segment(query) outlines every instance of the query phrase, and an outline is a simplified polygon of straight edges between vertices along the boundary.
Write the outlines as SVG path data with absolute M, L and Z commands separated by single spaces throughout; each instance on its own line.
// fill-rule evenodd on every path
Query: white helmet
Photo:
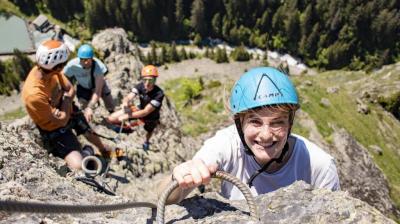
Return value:
M 59 41 L 55 40 L 48 40 L 41 43 L 36 52 L 36 60 L 38 65 L 43 68 L 49 70 L 53 69 L 56 65 L 66 62 L 68 58 L 69 54 L 68 48 L 67 48 L 65 44 Z

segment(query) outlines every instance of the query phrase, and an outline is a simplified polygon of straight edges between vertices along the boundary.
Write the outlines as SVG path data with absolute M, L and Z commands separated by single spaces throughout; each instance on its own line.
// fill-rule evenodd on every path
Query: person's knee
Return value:
M 115 112 L 108 116 L 108 118 L 107 118 L 109 122 L 119 122 L 118 118 L 120 118 L 118 117 L 122 115 L 125 113 L 121 110 L 123 109 L 119 110 Z
M 118 120 L 117 116 L 114 114 L 117 112 L 115 112 L 113 113 L 107 117 L 107 120 L 112 123 L 119 121 Z
M 81 169 L 82 162 L 82 158 L 81 154 L 77 151 L 73 151 L 69 153 L 64 159 L 67 164 L 69 168 L 77 170 Z

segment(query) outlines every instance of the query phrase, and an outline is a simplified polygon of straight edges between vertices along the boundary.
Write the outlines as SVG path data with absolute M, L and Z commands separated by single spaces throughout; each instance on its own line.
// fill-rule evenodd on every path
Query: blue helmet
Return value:
M 83 44 L 78 50 L 78 57 L 84 59 L 93 58 L 94 54 L 93 48 L 89 45 L 87 44 Z
M 275 68 L 267 67 L 257 67 L 243 74 L 235 84 L 232 90 L 230 100 L 230 107 L 233 114 L 235 114 L 259 107 L 263 106 L 285 104 L 291 104 L 298 105 L 299 103 L 296 91 L 292 83 L 286 75 Z

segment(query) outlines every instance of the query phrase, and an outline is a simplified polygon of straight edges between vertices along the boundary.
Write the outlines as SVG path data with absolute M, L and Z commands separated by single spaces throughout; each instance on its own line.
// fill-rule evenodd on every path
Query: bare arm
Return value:
M 88 108 L 93 108 L 98 101 L 102 94 L 102 90 L 105 82 L 104 80 L 104 76 L 96 76 L 95 79 L 95 90 L 93 94 L 92 95 L 91 99 L 88 104 Z
M 131 92 L 125 97 L 124 98 L 122 102 L 122 105 L 125 106 L 129 106 L 131 101 L 135 98 L 137 94 L 133 92 Z
M 63 95 L 61 104 L 60 108 L 56 108 L 52 110 L 53 114 L 51 118 L 53 122 L 61 122 L 64 126 L 68 123 L 70 116 L 72 112 L 72 100 L 75 95 L 75 91 L 71 83 L 68 79 L 64 78 L 63 81 L 64 94 Z
M 140 118 L 144 117 L 148 115 L 156 109 L 156 107 L 155 107 L 149 103 L 150 104 L 147 104 L 145 108 L 141 110 L 135 111 L 134 112 L 130 111 L 130 112 L 119 117 L 120 122 L 121 121 L 126 120 L 129 118 Z

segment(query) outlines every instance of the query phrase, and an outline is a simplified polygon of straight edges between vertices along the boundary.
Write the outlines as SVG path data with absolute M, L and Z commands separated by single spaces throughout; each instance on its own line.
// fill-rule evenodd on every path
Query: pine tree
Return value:
M 176 27 L 177 25 L 176 30 L 178 34 L 179 35 L 177 36 L 182 35 L 183 30 L 184 14 L 184 7 L 183 0 L 176 0 L 175 5 L 175 15 Z
M 169 56 L 172 62 L 179 62 L 180 60 L 179 56 L 177 51 L 175 42 L 172 42 L 171 47 L 169 49 Z
M 224 63 L 229 62 L 228 56 L 227 55 L 225 46 L 223 49 L 220 48 L 218 46 L 215 54 L 214 59 L 217 63 Z
M 206 35 L 206 26 L 205 19 L 204 4 L 203 0 L 194 0 L 192 4 L 191 15 L 190 19 L 191 21 L 191 25 L 196 33 L 198 33 L 203 36 Z
M 248 61 L 250 60 L 250 56 L 245 47 L 242 43 L 241 46 L 238 47 L 233 50 L 231 54 L 231 58 L 236 61 Z
M 161 49 L 161 53 L 159 59 L 160 64 L 162 64 L 170 62 L 170 60 L 168 56 L 167 50 L 165 46 L 166 45 L 162 45 Z
M 199 47 L 202 47 L 202 39 L 200 35 L 200 34 L 197 33 L 195 36 L 194 41 L 193 39 L 193 44 Z
M 148 60 L 149 64 L 151 61 L 151 64 L 156 65 L 158 65 L 159 64 L 158 59 L 156 47 L 157 49 L 157 47 L 155 43 L 156 42 L 151 41 L 153 42 L 150 42 L 151 48 L 150 55 L 151 55 L 149 59 L 152 59 L 150 60 L 152 61 Z
M 188 56 L 186 52 L 185 47 L 182 47 L 180 51 L 180 57 L 179 55 L 180 59 L 180 60 L 184 60 L 188 59 Z
M 135 51 L 139 59 L 139 60 L 143 62 L 145 59 L 143 54 L 138 45 L 139 44 L 135 44 Z
M 222 36 L 222 21 L 221 14 L 219 13 L 217 13 L 213 16 L 212 20 L 211 25 L 212 23 L 212 29 L 215 35 L 218 36 Z
M 12 60 L 12 69 L 20 81 L 21 80 L 25 80 L 27 78 L 26 77 L 33 66 L 33 63 L 27 56 L 17 49 L 14 49 L 14 56 Z
M 209 58 L 210 58 L 210 54 L 209 50 L 210 52 L 208 45 L 205 50 L 204 57 Z

